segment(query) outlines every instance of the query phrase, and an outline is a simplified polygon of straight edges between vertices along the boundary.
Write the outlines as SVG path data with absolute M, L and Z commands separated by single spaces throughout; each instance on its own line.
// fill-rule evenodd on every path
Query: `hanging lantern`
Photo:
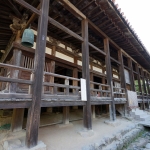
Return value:
M 34 35 L 33 31 L 29 28 L 27 29 L 25 29 L 23 34 L 21 44 L 26 47 L 33 47 L 34 43 Z

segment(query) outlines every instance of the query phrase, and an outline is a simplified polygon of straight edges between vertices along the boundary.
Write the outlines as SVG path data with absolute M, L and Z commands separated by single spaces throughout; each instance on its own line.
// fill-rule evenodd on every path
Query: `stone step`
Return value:
M 135 111 L 131 111 L 131 113 L 144 113 L 144 111 L 142 110 L 139 110 Z
M 146 121 L 150 120 L 150 116 L 146 116 L 138 119 L 136 120 L 142 121 Z
M 133 109 L 132 108 L 131 112 L 136 112 L 140 111 L 140 112 L 144 110 L 136 109 L 137 110 Z
M 142 115 L 135 115 L 135 118 L 145 118 L 146 116 L 150 116 L 150 115 L 144 114 L 140 114 Z

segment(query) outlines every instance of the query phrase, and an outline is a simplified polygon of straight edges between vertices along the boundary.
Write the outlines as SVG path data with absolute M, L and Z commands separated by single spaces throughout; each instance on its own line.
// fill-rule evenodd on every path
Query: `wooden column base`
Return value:
M 63 124 L 69 124 L 69 108 L 70 107 L 67 106 L 63 107 Z
M 16 108 L 18 109 L 13 109 L 13 113 L 11 127 L 11 131 L 14 132 L 21 131 L 22 129 L 23 120 L 24 114 L 24 108 Z

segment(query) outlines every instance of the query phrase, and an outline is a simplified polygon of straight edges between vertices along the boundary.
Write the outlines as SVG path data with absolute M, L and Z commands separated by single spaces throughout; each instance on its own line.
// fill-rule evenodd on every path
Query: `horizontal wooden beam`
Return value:
M 86 19 L 86 16 L 79 10 L 68 0 L 58 0 L 63 6 L 64 4 L 64 7 L 68 10 L 74 15 L 81 20 L 84 19 Z
M 50 17 L 49 18 L 48 17 L 49 23 L 53 24 L 55 26 L 65 32 L 77 39 L 81 41 L 83 41 L 83 38 L 69 29 L 55 20 Z
M 26 2 L 23 0 L 15 0 L 17 3 L 30 10 L 35 13 L 35 14 L 40 15 L 40 11 Z
M 13 93 L 0 93 L 0 99 L 31 99 L 32 97 L 32 95 L 31 94 L 27 94 Z
M 22 67 L 12 65 L 8 64 L 0 63 L 0 67 L 8 68 L 12 68 L 15 69 L 29 72 L 33 72 L 35 70 L 31 69 L 30 69 Z
M 0 109 L 7 109 L 20 108 L 29 108 L 31 106 L 31 102 L 27 101 L 22 101 L 24 100 L 20 101 L 13 101 L 9 100 L 11 101 L 0 101 Z
M 112 57 L 110 57 L 110 59 L 120 65 L 121 63 Z
M 106 56 L 106 53 L 104 52 L 100 49 L 95 46 L 89 42 L 89 46 L 91 47 L 102 54 Z
M 17 79 L 5 77 L 0 76 L 0 81 L 7 82 L 19 83 L 23 84 L 27 84 L 31 85 L 33 82 L 29 80 L 19 79 Z

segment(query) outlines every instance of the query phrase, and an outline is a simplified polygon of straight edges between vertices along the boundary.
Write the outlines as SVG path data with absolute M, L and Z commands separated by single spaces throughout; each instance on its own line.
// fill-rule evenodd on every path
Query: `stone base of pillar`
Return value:
M 116 127 L 114 126 L 119 126 L 121 123 L 117 120 L 113 121 L 109 120 L 104 121 L 105 124 L 110 125 Z
M 83 129 L 84 130 L 78 131 L 78 135 L 79 134 L 83 137 L 90 137 L 94 135 L 94 131 L 93 130 Z

